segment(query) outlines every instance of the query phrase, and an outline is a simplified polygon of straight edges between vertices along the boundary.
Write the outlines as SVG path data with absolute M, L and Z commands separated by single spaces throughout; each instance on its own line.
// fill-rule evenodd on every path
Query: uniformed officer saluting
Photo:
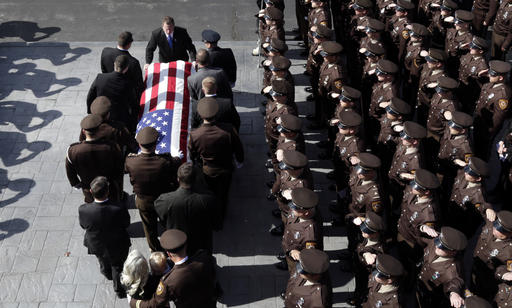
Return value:
M 159 155 L 155 154 L 155 150 L 159 134 L 155 128 L 151 127 L 146 127 L 138 132 L 136 139 L 139 144 L 141 150 L 141 154 L 130 154 L 127 158 L 125 164 L 125 170 L 130 176 L 130 181 L 136 194 L 135 203 L 141 217 L 143 227 L 147 242 L 152 251 L 162 251 L 158 241 L 157 216 L 153 203 L 161 194 L 177 189 L 177 183 L 176 174 L 181 161 L 180 157 L 172 158 L 169 153 Z
M 420 303 L 420 307 L 433 307 L 437 305 L 441 307 L 454 307 L 458 308 L 462 306 L 464 301 L 462 297 L 464 290 L 464 283 L 462 269 L 462 261 L 458 254 L 462 252 L 467 245 L 467 239 L 463 233 L 451 227 L 442 227 L 440 235 L 425 248 L 422 268 L 418 277 L 418 298 Z
M 497 218 L 492 222 L 487 222 L 483 227 L 474 251 L 474 260 L 472 272 L 472 291 L 478 295 L 490 301 L 492 301 L 498 290 L 498 283 L 503 282 L 511 283 L 512 279 L 512 212 L 506 211 L 502 211 L 497 214 Z
M 399 292 L 400 287 L 399 282 L 401 276 L 404 275 L 404 269 L 400 261 L 389 255 L 385 254 L 381 254 L 376 259 L 376 267 L 374 272 L 371 276 L 369 282 L 369 293 L 366 301 L 362 307 L 367 308 L 381 307 L 398 308 L 403 307 L 400 302 Z
M 282 296 L 285 301 L 284 303 L 286 308 L 304 308 L 323 307 L 328 308 L 332 307 L 332 286 L 328 271 L 329 265 L 329 258 L 327 254 L 320 250 L 312 248 L 304 250 L 300 253 L 298 262 L 296 268 L 296 273 L 290 277 L 286 291 Z
M 131 299 L 130 308 L 168 307 L 168 301 L 173 301 L 177 308 L 195 308 L 199 307 L 212 308 L 216 307 L 215 276 L 215 267 L 213 257 L 204 250 L 200 250 L 193 256 L 186 255 L 186 247 L 187 237 L 185 233 L 176 229 L 172 229 L 164 232 L 161 237 L 160 242 L 161 246 L 166 250 L 167 255 L 174 264 L 173 268 L 166 274 L 162 277 L 155 293 L 151 299 L 146 301 Z

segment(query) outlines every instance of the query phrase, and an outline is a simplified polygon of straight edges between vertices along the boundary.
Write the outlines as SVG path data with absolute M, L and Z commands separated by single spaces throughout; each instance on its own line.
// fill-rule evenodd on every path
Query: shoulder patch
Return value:
M 327 21 L 323 21 L 319 23 L 321 24 L 320 25 L 326 26 L 327 27 L 328 26 Z
M 337 80 L 334 82 L 334 86 L 339 90 L 342 90 L 343 84 L 341 80 Z
M 512 260 L 507 260 L 507 271 L 512 272 Z
M 432 222 L 428 222 L 426 223 L 425 224 L 425 225 L 433 228 L 434 227 L 434 223 Z
M 481 203 L 476 203 L 475 206 L 476 209 L 480 209 L 481 205 Z
M 306 242 L 306 246 L 305 244 L 306 249 L 316 248 L 317 245 L 316 242 L 308 241 L 310 242 Z
M 501 110 L 504 110 L 508 108 L 508 103 L 509 103 L 507 99 L 501 99 L 498 101 L 498 105 Z
M 380 201 L 373 201 L 371 205 L 372 208 L 374 212 L 378 213 L 381 212 L 382 208 L 382 205 Z
M 403 30 L 402 33 L 402 37 L 407 40 L 408 38 L 409 40 L 410 35 L 408 30 Z
M 164 286 L 162 282 L 163 281 L 160 281 L 158 287 L 156 291 L 156 295 L 160 295 L 162 294 L 164 290 Z
M 470 163 L 469 162 L 470 157 L 474 156 L 470 153 L 469 153 L 464 155 L 465 161 L 466 163 Z

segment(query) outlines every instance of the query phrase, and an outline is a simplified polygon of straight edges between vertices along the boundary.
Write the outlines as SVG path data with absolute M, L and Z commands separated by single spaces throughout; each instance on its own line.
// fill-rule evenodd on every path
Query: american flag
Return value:
M 191 123 L 191 114 L 190 97 L 187 85 L 187 78 L 195 71 L 191 63 L 182 61 L 177 61 L 168 63 L 154 63 L 149 66 L 146 72 L 145 81 L 146 88 L 141 97 L 140 104 L 140 120 L 137 126 L 137 133 L 141 129 L 147 126 L 151 126 L 158 130 L 160 134 L 157 143 L 156 153 L 171 153 L 172 156 L 181 156 L 187 159 L 189 158 L 187 147 L 188 140 Z

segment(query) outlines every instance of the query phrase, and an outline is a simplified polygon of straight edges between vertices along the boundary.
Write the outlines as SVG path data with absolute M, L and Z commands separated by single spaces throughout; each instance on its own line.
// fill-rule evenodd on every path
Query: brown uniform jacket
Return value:
M 443 292 L 448 298 L 451 291 L 463 296 L 464 284 L 462 270 L 462 263 L 459 259 L 449 258 L 442 258 L 436 255 L 435 252 L 436 247 L 433 241 L 431 241 L 424 251 L 423 264 L 420 272 L 418 278 L 425 286 L 429 291 L 438 292 Z
M 398 47 L 401 41 L 405 39 L 408 39 L 409 35 L 408 31 L 406 27 L 410 22 L 408 18 L 407 17 L 403 17 L 399 18 L 395 15 L 388 20 L 386 27 L 386 29 L 391 33 L 391 37 L 394 44 Z
M 319 282 L 313 283 L 309 282 L 301 277 L 299 274 L 295 273 L 289 278 L 286 290 L 284 303 L 286 308 L 328 308 L 332 307 L 332 287 L 330 278 L 327 272 Z
M 343 72 L 343 68 L 339 64 L 333 63 L 331 64 L 325 61 L 321 66 L 319 73 L 318 90 L 318 94 L 323 97 L 326 97 L 328 93 L 332 91 L 335 87 L 333 82 L 338 78 L 344 79 L 345 75 Z
M 493 31 L 497 34 L 506 37 L 503 43 L 502 48 L 508 49 L 512 41 L 512 4 L 507 1 L 502 1 L 497 12 L 493 27 Z
M 352 165 L 350 161 L 349 162 L 350 157 L 355 155 L 357 156 L 360 152 L 364 151 L 364 142 L 357 136 L 347 136 L 337 133 L 335 144 L 338 149 L 340 158 L 349 169 Z
M 407 179 L 402 179 L 400 176 L 401 173 L 409 173 L 413 174 L 417 169 L 421 168 L 423 164 L 422 160 L 422 156 L 419 148 L 411 148 L 407 151 L 408 148 L 401 143 L 399 143 L 393 157 L 390 169 L 388 173 L 388 177 L 396 181 L 396 183 L 400 184 L 404 186 L 411 181 Z
M 129 152 L 137 152 L 138 148 L 138 144 L 135 139 L 130 133 L 124 123 L 117 121 L 106 120 L 100 125 L 96 134 L 98 139 L 104 139 L 110 142 L 113 142 L 119 145 L 121 147 L 126 146 Z M 86 139 L 85 135 L 82 130 L 79 137 L 79 141 L 83 141 Z
M 435 91 L 432 87 L 432 89 L 427 87 L 428 84 L 437 82 L 438 78 L 442 76 L 447 76 L 443 68 L 437 68 L 433 69 L 428 67 L 428 63 L 424 63 L 421 71 L 419 83 L 418 98 L 418 104 L 422 104 L 426 106 L 430 106 L 430 102 Z
M 266 106 L 265 129 L 265 134 L 268 139 L 273 139 L 277 140 L 280 135 L 277 129 L 278 125 L 276 121 L 281 115 L 287 114 L 298 115 L 297 107 L 294 102 L 288 105 L 284 104 L 278 104 L 273 101 L 269 101 Z
M 295 217 L 291 214 L 288 215 L 286 219 L 282 241 L 282 246 L 283 250 L 287 255 L 291 250 L 296 250 L 300 251 L 304 249 L 316 248 L 317 249 L 323 249 L 323 241 L 322 220 L 318 212 L 314 217 L 307 219 L 302 219 Z
M 276 149 L 277 147 L 278 151 L 279 149 L 283 150 L 288 151 L 294 150 L 302 153 L 305 154 L 305 141 L 304 136 L 302 132 L 298 133 L 295 139 L 287 139 L 283 136 L 279 136 Z
M 270 43 L 272 39 L 278 39 L 284 41 L 285 41 L 285 32 L 283 26 L 278 25 L 274 26 L 270 26 L 264 25 L 261 32 L 261 42 L 262 46 L 265 43 Z
M 445 129 L 447 122 L 444 116 L 444 111 L 455 111 L 459 109 L 458 102 L 452 98 L 444 98 L 440 96 L 437 92 L 432 98 L 429 110 L 427 121 L 427 129 L 431 132 L 437 135 L 441 136 Z
M 371 100 L 369 110 L 369 115 L 377 119 L 386 111 L 382 108 L 378 105 L 383 102 L 387 102 L 391 100 L 391 98 L 397 96 L 398 91 L 398 87 L 396 82 L 377 82 L 373 87 L 371 95 Z
M 480 55 L 472 55 L 469 53 L 462 56 L 459 69 L 459 80 L 466 85 L 468 85 L 471 79 L 474 80 L 480 80 L 478 73 L 489 68 L 485 60 L 485 58 Z
M 501 240 L 499 241 L 493 236 L 493 223 L 488 221 L 487 221 L 483 228 L 474 251 L 474 257 L 477 258 L 485 264 L 489 270 L 495 273 L 495 278 L 499 281 L 503 275 L 512 269 L 512 239 Z
M 311 172 L 307 166 L 301 175 L 297 178 L 292 178 L 286 170 L 281 171 L 280 176 L 276 177 L 276 180 L 272 188 L 272 194 L 276 194 L 288 189 L 300 188 L 304 187 L 313 190 L 314 186 L 313 177 Z
M 380 195 L 382 194 L 377 182 L 373 180 L 364 181 L 359 179 L 356 184 L 352 188 L 351 195 L 352 193 L 352 201 L 349 205 L 349 212 L 348 216 L 352 218 L 359 217 L 364 217 L 366 213 L 372 211 L 382 216 L 384 212 L 383 203 L 384 198 Z
M 133 191 L 137 196 L 142 198 L 147 197 L 155 199 L 161 194 L 177 188 L 177 181 L 176 176 L 177 170 L 181 163 L 181 159 L 177 157 L 173 158 L 170 154 L 163 154 L 159 155 L 154 153 L 149 154 L 143 153 L 138 154 L 131 154 L 126 158 L 125 165 L 125 171 L 129 173 L 130 177 L 130 181 L 133 187 Z
M 369 253 L 377 255 L 377 256 L 384 253 L 385 251 L 385 243 L 380 239 L 374 242 L 375 241 L 369 241 L 368 239 L 364 239 L 362 242 L 357 245 L 356 250 L 356 254 L 358 258 L 359 263 L 366 267 L 370 267 L 374 268 L 375 264 L 371 265 L 368 265 L 363 255 L 366 253 Z
M 491 135 L 497 133 L 506 117 L 508 116 L 510 107 L 509 106 L 509 101 L 512 93 L 509 85 L 504 83 L 490 83 L 490 82 L 483 85 L 477 104 L 475 112 L 476 118 L 480 117 L 483 121 L 485 127 Z
M 320 43 L 312 43 L 310 47 L 307 61 L 306 66 L 306 70 L 312 75 L 313 75 L 319 72 L 320 67 L 323 63 L 323 58 L 320 54 L 320 53 L 315 54 L 314 52 L 319 48 Z
M 382 285 L 376 281 L 374 276 L 372 275 L 368 283 L 368 294 L 366 302 L 361 306 L 364 308 L 401 308 L 402 306 L 399 300 L 399 291 L 398 286 L 386 286 Z
M 510 303 L 512 303 L 512 284 L 509 282 L 504 282 L 499 285 L 499 289 L 494 300 L 495 300 L 496 303 L 498 308 L 506 308 L 510 307 Z
M 469 142 L 467 134 L 452 136 L 450 132 L 448 127 L 447 127 L 440 141 L 439 159 L 448 161 L 453 164 L 454 159 L 459 159 L 463 161 L 468 162 L 473 152 Z
M 461 32 L 453 28 L 447 30 L 445 42 L 445 52 L 451 57 L 456 57 L 463 54 L 467 53 L 469 50 L 469 45 L 473 38 L 473 36 L 470 31 Z
M 391 120 L 387 118 L 386 114 L 383 114 L 380 119 L 380 130 L 377 142 L 382 144 L 397 145 L 400 141 L 400 133 L 393 129 L 398 126 L 403 126 L 403 120 Z
M 402 237 L 410 243 L 419 245 L 425 247 L 430 240 L 430 237 L 426 234 L 420 231 L 421 226 L 426 225 L 435 228 L 439 218 L 437 213 L 438 209 L 438 205 L 434 198 L 427 199 L 427 200 L 418 204 L 419 198 L 412 193 L 411 186 L 408 186 L 405 191 L 401 207 L 401 215 L 398 222 L 398 231 Z
M 215 280 L 215 267 L 213 259 L 205 250 L 201 250 L 182 264 L 176 265 L 166 274 L 162 278 L 153 297 L 149 300 L 140 302 L 140 308 L 148 308 L 165 307 L 169 301 L 173 301 L 177 308 L 195 308 L 200 307 L 211 308 L 216 307 Z M 132 308 L 136 307 L 134 300 L 129 304 Z
M 107 142 L 103 140 L 96 140 L 94 141 L 84 141 L 72 144 L 68 147 L 66 160 L 65 164 L 67 177 L 71 185 L 74 186 L 81 184 L 83 189 L 89 189 L 91 181 L 98 176 L 105 176 L 112 185 L 115 178 L 123 174 L 123 155 L 119 148 L 116 144 Z
M 469 207 L 474 207 L 482 216 L 485 220 L 485 211 L 488 209 L 492 209 L 491 205 L 485 201 L 483 194 L 482 187 L 481 183 L 471 183 L 466 180 L 464 170 L 459 170 L 453 186 L 451 195 L 450 200 L 465 209 Z
M 491 25 L 494 18 L 496 14 L 500 1 L 496 0 L 474 0 L 473 3 L 473 9 L 486 11 L 485 17 L 484 21 L 488 24 L 486 25 Z
M 421 51 L 426 49 L 423 42 L 414 42 L 410 40 L 408 41 L 406 49 L 404 59 L 404 64 L 405 68 L 409 71 L 410 75 L 414 76 L 419 77 L 421 72 L 422 64 L 425 63 L 424 57 L 421 57 L 420 54 Z
M 238 134 L 231 124 L 223 123 L 203 123 L 200 127 L 191 131 L 189 138 L 189 149 L 191 159 L 196 161 L 201 159 L 203 164 L 203 171 L 209 175 L 216 170 L 226 172 L 231 172 L 233 168 L 233 155 L 239 163 L 244 161 L 244 149 Z

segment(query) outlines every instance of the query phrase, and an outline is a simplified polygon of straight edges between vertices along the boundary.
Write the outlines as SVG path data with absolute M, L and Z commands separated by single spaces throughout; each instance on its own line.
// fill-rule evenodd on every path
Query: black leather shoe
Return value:
M 276 268 L 280 270 L 287 271 L 288 269 L 288 267 L 286 261 L 282 260 L 284 261 L 279 262 L 274 264 Z
M 303 75 L 307 76 L 311 76 L 311 75 L 308 71 L 304 71 L 303 74 Z
M 268 201 L 272 201 L 276 200 L 276 197 L 271 193 L 269 193 L 266 198 L 267 198 Z
M 327 160 L 332 158 L 332 155 L 330 153 L 326 152 L 323 152 L 318 154 L 318 158 L 322 160 Z
M 351 262 L 343 260 L 340 264 L 339 267 L 341 271 L 346 272 L 352 272 L 353 268 Z
M 266 106 L 268 102 L 268 100 L 263 100 L 265 101 L 261 101 L 261 105 L 264 106 Z
M 345 222 L 344 218 L 340 217 L 334 217 L 332 221 L 332 225 L 337 227 L 344 226 L 345 224 Z
M 350 261 L 351 260 L 353 256 L 352 252 L 348 249 L 343 249 L 339 252 L 338 257 L 341 260 L 346 260 Z
M 116 293 L 117 297 L 121 299 L 126 298 L 126 292 L 123 290 L 118 290 L 120 291 L 116 291 Z
M 275 236 L 282 236 L 284 232 L 284 230 L 282 229 L 284 229 L 282 225 L 278 225 L 280 226 L 275 227 L 270 230 L 270 233 Z
M 273 168 L 272 160 L 271 162 L 270 160 L 266 162 L 265 165 L 266 168 Z
M 273 209 L 272 211 L 272 215 L 277 218 L 281 218 L 281 213 L 280 209 L 276 208 L 278 209 Z
M 280 253 L 276 256 L 277 259 L 281 261 L 285 260 L 286 256 L 285 253 L 282 252 Z
M 304 90 L 309 93 L 313 93 L 313 88 L 310 86 L 307 87 L 306 86 Z
M 280 298 L 283 300 L 285 300 L 286 293 L 285 292 L 281 292 L 280 294 Z
M 299 41 L 298 46 L 303 47 L 305 47 L 306 46 L 304 42 L 300 42 Z
M 329 141 L 327 140 L 323 140 L 317 143 L 316 144 L 317 147 L 321 148 L 325 148 L 329 145 Z
M 361 304 L 361 299 L 357 297 L 353 296 L 355 297 L 352 297 L 348 298 L 346 302 L 348 305 L 355 306 L 360 306 Z
M 306 99 L 308 101 L 314 101 L 314 96 L 315 95 L 311 94 L 307 96 Z
M 266 115 L 266 111 L 265 107 L 261 107 L 260 109 L 260 113 L 264 116 Z
M 328 186 L 328 190 L 332 191 L 336 191 L 336 185 L 335 184 L 331 184 Z
M 335 200 L 334 202 L 329 204 L 329 210 L 332 212 L 336 213 L 340 213 L 342 212 L 340 207 Z
M 268 181 L 265 183 L 268 188 L 272 188 L 275 182 L 276 181 L 270 180 L 272 181 Z
M 307 50 L 303 50 L 300 54 L 300 56 L 304 56 L 302 57 L 308 56 L 308 51 Z
M 329 172 L 328 172 L 326 176 L 328 179 L 333 180 L 335 179 L 336 175 L 334 170 Z

